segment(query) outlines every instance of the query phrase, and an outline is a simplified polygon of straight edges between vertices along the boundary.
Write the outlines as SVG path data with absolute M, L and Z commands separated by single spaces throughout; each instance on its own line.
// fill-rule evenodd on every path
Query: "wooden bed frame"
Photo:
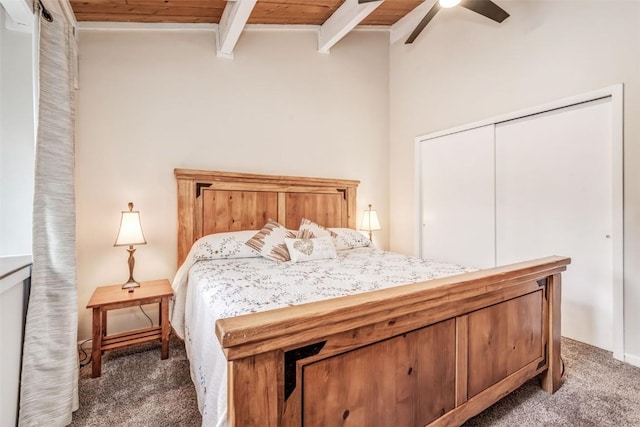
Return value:
M 560 324 L 561 275 L 571 259 L 555 256 L 536 260 L 340 298 L 218 320 L 215 332 L 228 362 L 228 420 L 230 426 L 385 426 L 460 425 L 533 377 L 540 376 L 543 389 L 552 394 L 561 385 Z M 303 216 L 326 226 L 355 228 L 357 181 L 260 175 L 175 169 L 178 186 L 178 263 L 183 261 L 195 240 L 207 233 L 260 228 L 270 217 L 294 230 Z

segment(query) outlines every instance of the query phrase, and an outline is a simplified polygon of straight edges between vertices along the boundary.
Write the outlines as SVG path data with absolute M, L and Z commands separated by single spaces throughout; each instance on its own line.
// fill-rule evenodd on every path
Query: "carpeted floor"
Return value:
M 537 380 L 532 380 L 478 416 L 468 421 L 464 426 L 606 426 L 625 427 L 640 426 L 640 369 L 614 360 L 609 352 L 567 339 L 562 340 L 562 353 L 566 368 L 563 385 L 553 396 L 541 391 Z M 74 414 L 71 426 L 199 426 L 201 422 L 194 387 L 189 376 L 189 364 L 181 341 L 172 338 L 169 360 L 160 360 L 159 344 L 154 343 L 106 353 L 103 357 L 102 377 L 94 379 L 90 378 L 91 365 L 81 368 L 80 393 L 80 409 Z
M 98 378 L 91 378 L 91 363 L 80 369 L 79 395 L 80 407 L 73 415 L 71 426 L 109 426 L 113 427 L 128 426 L 201 426 L 201 417 L 198 409 L 195 389 L 190 377 L 188 360 L 185 353 L 183 342 L 172 337 L 170 342 L 169 359 L 160 360 L 160 343 L 148 343 L 123 349 L 106 352 L 102 358 L 102 375 Z
M 479 415 L 468 421 L 464 426 L 565 426 L 586 427 L 591 426 L 640 427 L 640 369 L 613 359 L 610 352 L 565 338 L 562 338 L 562 355 L 565 365 L 564 385 L 552 396 L 542 390 L 537 379 L 531 380 L 515 391 Z

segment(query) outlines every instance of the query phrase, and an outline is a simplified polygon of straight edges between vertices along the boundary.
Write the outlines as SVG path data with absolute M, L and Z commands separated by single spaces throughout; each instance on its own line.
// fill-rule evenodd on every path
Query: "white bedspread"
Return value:
M 187 354 L 191 362 L 191 375 L 197 391 L 199 408 L 203 417 L 202 426 L 225 426 L 227 405 L 226 383 L 226 360 L 215 335 L 215 323 L 217 319 L 369 291 L 472 271 L 472 269 L 450 264 L 428 261 L 383 251 L 370 247 L 339 251 L 336 259 L 296 263 L 279 263 L 259 257 L 197 261 L 193 259 L 187 261 L 179 271 L 174 281 L 175 303 L 172 312 L 172 324 L 177 333 L 184 336 Z

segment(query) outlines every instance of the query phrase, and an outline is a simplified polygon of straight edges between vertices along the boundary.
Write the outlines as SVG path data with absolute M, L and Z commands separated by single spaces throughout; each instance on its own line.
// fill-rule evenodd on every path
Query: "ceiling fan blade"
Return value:
M 358 0 L 358 3 L 361 4 L 362 4 L 375 1 L 381 1 L 379 0 Z
M 459 5 L 473 11 L 497 22 L 500 23 L 510 16 L 508 13 L 492 1 L 488 0 L 463 0 Z
M 409 37 L 405 42 L 405 44 L 411 44 L 424 29 L 433 18 L 438 11 L 440 10 L 440 6 L 437 0 L 429 11 L 416 27 Z

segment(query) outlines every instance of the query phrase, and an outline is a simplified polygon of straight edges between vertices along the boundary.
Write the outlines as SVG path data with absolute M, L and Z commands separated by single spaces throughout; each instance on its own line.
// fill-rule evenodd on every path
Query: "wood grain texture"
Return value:
M 177 250 L 177 263 L 178 267 L 182 264 L 195 240 L 197 231 L 201 230 L 202 222 L 202 206 L 196 197 L 196 185 L 195 180 L 187 176 L 182 177 L 177 177 L 177 203 L 178 207 L 177 218 L 178 222 L 177 227 L 178 231 Z
M 175 168 L 174 173 L 177 179 L 189 179 L 202 182 L 221 183 L 227 183 L 234 186 L 243 183 L 251 183 L 256 184 L 255 190 L 271 183 L 286 192 L 289 186 L 296 187 L 315 187 L 319 188 L 324 187 L 348 188 L 353 187 L 357 188 L 360 182 L 359 180 L 334 179 L 310 177 L 242 173 L 236 172 L 213 171 Z
M 256 4 L 248 23 L 253 24 L 277 24 L 281 25 L 294 24 L 320 25 L 326 21 L 338 8 L 343 2 L 343 0 L 307 0 L 303 1 L 297 0 L 259 0 Z
M 456 317 L 456 367 L 455 384 L 456 396 L 455 407 L 459 406 L 465 403 L 468 399 L 468 379 L 469 359 L 468 355 L 469 339 L 469 333 L 468 324 L 469 316 L 466 315 Z
M 102 336 L 106 336 L 107 334 L 107 315 L 108 311 L 103 311 L 102 314 Z
M 92 378 L 95 378 L 101 376 L 101 366 L 102 344 L 102 337 L 101 312 L 99 307 L 94 307 L 92 315 L 93 322 L 92 327 Z
M 541 370 L 537 368 L 537 363 L 534 362 L 517 371 L 503 380 L 490 387 L 481 393 L 470 399 L 466 402 L 450 411 L 430 424 L 429 427 L 441 427 L 459 426 L 472 417 L 478 414 L 524 384 L 525 382 L 539 374 Z
M 346 227 L 350 228 L 355 229 L 357 228 L 356 201 L 356 187 L 347 187 L 346 194 L 346 200 L 347 208 L 346 210 L 347 214 L 346 223 Z
M 170 328 L 168 306 L 169 308 L 169 298 L 174 295 L 171 286 L 167 279 L 141 282 L 139 288 L 135 288 L 133 292 L 123 289 L 121 284 L 101 287 L 96 288 L 86 307 L 93 309 L 92 360 L 92 377 L 99 377 L 101 373 L 101 355 L 105 351 L 157 340 L 161 340 L 161 359 L 167 359 L 169 355 L 169 340 Z M 159 303 L 159 326 L 154 326 L 147 328 L 107 335 L 107 311 L 127 307 L 133 307 L 152 303 Z
M 360 23 L 363 25 L 392 25 L 402 18 L 422 3 L 424 0 L 386 0 Z
M 290 229 L 298 229 L 302 218 L 306 218 L 311 220 L 326 227 L 341 227 L 346 226 L 342 213 L 347 211 L 343 205 L 344 201 L 343 194 L 334 192 L 330 194 L 306 193 L 286 193 L 285 203 L 286 221 L 284 225 Z
M 194 242 L 202 236 L 217 232 L 260 229 L 271 218 L 293 230 L 298 229 L 301 218 L 306 217 L 328 227 L 348 227 L 355 228 L 357 187 L 360 181 L 352 180 L 266 175 L 212 171 L 175 169 L 174 173 L 178 184 L 178 265 L 182 264 Z
M 158 341 L 162 339 L 161 328 L 156 326 L 153 330 L 146 330 L 131 332 L 123 335 L 119 341 L 115 342 L 111 340 L 111 337 L 107 337 L 103 340 L 101 348 L 103 352 L 106 351 L 130 346 L 145 343 L 151 341 Z M 166 358 L 161 351 L 161 359 L 168 359 L 168 349 Z
M 543 328 L 542 309 L 543 291 L 540 290 L 527 295 L 471 313 L 468 317 L 468 339 L 469 343 L 468 356 L 468 398 L 472 397 L 532 362 L 541 359 L 543 355 Z
M 70 2 L 78 21 L 136 22 L 171 22 L 218 23 L 226 4 L 226 0 L 71 0 Z
M 296 387 L 288 399 L 284 402 L 283 411 L 281 422 L 282 427 L 294 427 L 302 425 L 302 367 L 298 365 L 296 374 L 297 382 Z
M 96 288 L 89 301 L 86 308 L 100 307 L 112 307 L 119 306 L 123 303 L 129 303 L 146 304 L 152 302 L 157 302 L 161 297 L 173 295 L 173 290 L 167 278 L 159 280 L 140 282 L 141 287 L 135 288 L 134 292 L 129 292 L 125 289 L 123 289 L 121 284 L 105 286 Z
M 548 358 L 547 362 L 548 368 L 542 376 L 542 388 L 549 393 L 553 393 L 558 390 L 562 382 L 561 338 L 561 331 L 560 327 L 561 321 L 561 274 L 554 274 L 549 281 L 547 291 L 549 317 L 548 322 L 549 326 L 547 332 Z
M 227 2 L 223 0 L 69 0 L 78 21 L 138 22 L 219 23 Z M 248 24 L 307 25 L 321 25 L 343 4 L 344 0 L 258 0 L 248 20 Z M 372 14 L 363 21 L 362 25 L 391 25 L 420 4 L 421 0 L 386 0 Z
M 161 339 L 161 359 L 164 360 L 169 357 L 169 337 L 170 333 L 169 310 L 169 298 L 169 296 L 162 297 L 160 304 L 160 317 Z
M 224 191 L 207 188 L 202 191 L 203 211 L 203 227 L 201 236 L 220 232 L 247 230 L 258 230 L 270 219 L 278 218 L 278 193 L 274 192 L 240 191 Z
M 281 362 L 284 355 L 279 351 L 274 351 L 231 362 L 228 365 L 228 421 L 230 426 L 263 427 L 276 427 L 280 425 L 280 418 L 282 403 L 279 393 L 283 385 L 282 380 L 282 369 Z
M 388 426 L 423 426 L 452 409 L 455 401 L 454 382 L 455 320 L 447 321 L 311 364 L 304 367 L 303 416 L 305 426 L 328 426 L 332 425 L 359 426 L 381 425 Z

